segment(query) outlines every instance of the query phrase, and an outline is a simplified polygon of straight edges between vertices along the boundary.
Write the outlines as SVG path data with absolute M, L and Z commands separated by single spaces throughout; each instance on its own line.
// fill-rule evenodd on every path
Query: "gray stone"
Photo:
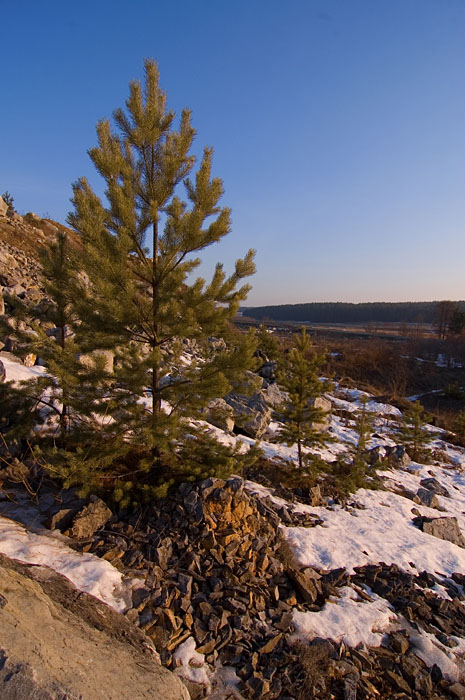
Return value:
M 312 429 L 314 430 L 323 432 L 327 430 L 330 425 L 331 419 L 330 414 L 332 407 L 331 401 L 323 396 L 321 396 L 310 400 L 308 404 L 314 407 L 320 409 L 326 413 L 326 414 L 321 421 L 312 423 Z
M 74 519 L 70 531 L 70 535 L 78 539 L 83 539 L 91 537 L 97 529 L 104 526 L 112 515 L 112 512 L 101 499 L 95 497 L 91 497 L 92 501 L 78 513 Z
M 234 425 L 233 408 L 227 404 L 225 400 L 220 398 L 210 400 L 205 412 L 207 421 L 223 430 L 230 431 L 234 430 Z
M 262 389 L 263 394 L 266 401 L 269 405 L 275 408 L 277 407 L 285 401 L 287 397 L 286 393 L 279 389 L 278 384 L 267 384 L 266 388 Z
M 261 391 L 248 396 L 235 394 L 231 394 L 225 397 L 225 401 L 233 410 L 236 425 L 242 429 L 245 434 L 253 438 L 260 438 L 265 432 L 271 420 L 272 414 L 272 410 L 268 405 Z
M 388 461 L 391 466 L 396 467 L 403 468 L 407 468 L 411 462 L 411 458 L 407 453 L 405 447 L 402 445 L 396 445 L 395 447 L 386 447 Z
M 424 488 L 428 489 L 437 495 L 440 495 L 446 497 L 450 496 L 449 492 L 434 476 L 429 478 L 421 479 L 420 483 Z
M 443 517 L 439 518 L 424 518 L 422 524 L 422 531 L 440 539 L 448 541 L 455 544 L 460 547 L 465 548 L 465 540 L 460 530 L 457 519 L 456 517 Z
M 188 700 L 188 694 L 182 683 L 169 671 L 161 666 L 147 637 L 125 617 L 86 593 L 81 593 L 64 577 L 42 566 L 27 566 L 0 556 L 0 590 L 8 590 L 7 604 L 0 611 L 0 695 L 3 700 L 76 700 L 81 697 L 90 700 L 127 700 L 133 698 L 139 700 L 153 700 L 158 697 L 167 700 Z
M 433 508 L 439 508 L 439 502 L 436 495 L 431 491 L 429 489 L 420 487 L 417 492 L 413 500 L 417 503 Z

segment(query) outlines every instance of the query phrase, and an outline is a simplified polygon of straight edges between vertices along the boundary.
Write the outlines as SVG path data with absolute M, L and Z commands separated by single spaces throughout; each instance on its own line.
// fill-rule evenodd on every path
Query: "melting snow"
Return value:
M 123 612 L 130 607 L 131 595 L 129 587 L 122 582 L 122 574 L 108 562 L 91 554 L 77 553 L 61 541 L 51 536 L 33 534 L 17 523 L 0 516 L 0 553 L 24 563 L 46 566 L 63 575 L 71 581 L 79 590 L 89 593 L 119 612 Z

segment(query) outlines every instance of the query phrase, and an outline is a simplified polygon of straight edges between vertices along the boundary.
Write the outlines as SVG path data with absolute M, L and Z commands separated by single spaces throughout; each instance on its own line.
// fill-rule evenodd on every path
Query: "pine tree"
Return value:
M 88 153 L 106 184 L 106 204 L 101 201 L 84 177 L 73 185 L 74 210 L 69 216 L 69 222 L 82 238 L 81 275 L 75 279 L 74 307 L 81 321 L 77 330 L 80 342 L 86 350 L 110 349 L 115 352 L 113 393 L 104 406 L 111 420 L 107 425 L 107 437 L 122 450 L 145 449 L 144 469 L 162 465 L 175 456 L 186 433 L 201 434 L 202 430 L 193 422 L 211 398 L 226 395 L 233 382 L 251 362 L 255 346 L 251 336 L 239 336 L 220 351 L 208 342 L 209 336 L 227 334 L 228 324 L 249 291 L 249 285 L 239 286 L 242 279 L 254 273 L 253 250 L 236 262 L 234 272 L 227 278 L 221 264 L 217 265 L 210 284 L 192 275 L 199 264 L 198 252 L 219 241 L 230 232 L 230 210 L 219 206 L 223 190 L 221 179 L 211 176 L 212 148 L 206 148 L 193 180 L 188 178 L 195 166 L 195 158 L 190 151 L 195 132 L 190 121 L 190 112 L 183 109 L 178 130 L 174 128 L 175 113 L 166 109 L 166 94 L 160 89 L 157 65 L 148 59 L 145 63 L 145 86 L 133 80 L 125 109 L 114 111 L 115 132 L 107 120 L 97 124 L 98 145 Z M 185 338 L 196 340 L 200 356 L 187 365 L 183 358 Z M 182 182 L 187 196 L 187 203 L 179 197 Z
M 352 459 L 347 476 L 347 485 L 351 488 L 348 490 L 353 490 L 363 485 L 365 480 L 367 464 L 366 457 L 367 444 L 371 436 L 376 415 L 367 409 L 368 398 L 364 396 L 361 401 L 361 408 L 356 412 L 354 428 L 357 436 L 357 441 L 351 450 L 352 455 Z
M 453 427 L 455 432 L 461 439 L 465 439 L 465 410 L 462 410 L 456 417 Z
M 280 354 L 280 347 L 276 337 L 271 334 L 264 324 L 260 324 L 257 330 L 258 351 L 261 351 L 270 361 L 276 361 Z
M 399 439 L 408 451 L 410 457 L 415 461 L 425 458 L 425 449 L 429 442 L 433 439 L 433 435 L 427 430 L 426 425 L 431 422 L 432 417 L 424 412 L 424 409 L 419 401 L 416 401 L 411 403 L 403 415 L 403 423 L 398 432 Z
M 49 301 L 38 308 L 32 303 L 14 296 L 8 298 L 16 321 L 16 353 L 20 358 L 31 352 L 40 357 L 47 371 L 43 376 L 21 383 L 15 390 L 18 401 L 21 394 L 26 406 L 34 406 L 34 419 L 36 424 L 46 420 L 49 428 L 41 433 L 62 449 L 70 447 L 72 433 L 75 441 L 82 441 L 86 422 L 92 433 L 95 420 L 93 415 L 101 411 L 103 394 L 96 388 L 102 384 L 102 362 L 97 358 L 84 364 L 80 360 L 81 349 L 76 341 L 75 330 L 78 320 L 72 307 L 70 295 L 74 265 L 66 234 L 59 230 L 54 242 L 39 251 L 42 270 L 42 282 Z M 33 433 L 34 425 L 29 421 L 25 421 L 25 425 L 29 425 L 29 438 Z
M 295 345 L 287 355 L 283 356 L 282 362 L 278 375 L 278 382 L 288 396 L 287 400 L 280 408 L 277 415 L 283 424 L 276 435 L 275 441 L 289 445 L 297 445 L 298 460 L 299 468 L 306 466 L 311 468 L 312 463 L 317 463 L 313 455 L 309 454 L 303 449 L 325 444 L 332 439 L 327 432 L 316 429 L 315 424 L 321 423 L 328 413 L 315 405 L 313 401 L 329 389 L 329 382 L 320 380 L 319 373 L 325 360 L 324 353 L 311 352 L 311 342 L 304 327 L 295 341 Z

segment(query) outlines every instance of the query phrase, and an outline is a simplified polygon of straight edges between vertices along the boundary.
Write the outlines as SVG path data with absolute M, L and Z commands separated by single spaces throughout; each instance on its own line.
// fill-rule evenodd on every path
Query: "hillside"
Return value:
M 259 349 L 260 362 L 235 388 L 205 405 L 200 419 L 188 422 L 188 429 L 200 428 L 216 443 L 213 462 L 222 460 L 222 446 L 237 448 L 227 473 L 198 480 L 187 463 L 184 480 L 176 478 L 165 495 L 118 503 L 107 483 L 118 478 L 106 472 L 90 494 L 66 487 L 42 451 L 31 450 L 31 441 L 43 439 L 43 444 L 56 434 L 56 406 L 62 398 L 41 358 L 15 347 L 16 320 L 10 302 L 6 302 L 0 361 L 3 443 L 0 447 L 0 555 L 0 577 L 5 583 L 0 596 L 0 624 L 9 632 L 0 644 L 8 663 L 2 681 L 11 681 L 12 667 L 22 669 L 10 691 L 12 699 L 21 678 L 35 678 L 44 692 L 78 695 L 84 699 L 134 700 L 134 695 L 170 697 L 150 684 L 154 675 L 163 676 L 174 694 L 178 683 L 154 665 L 158 654 L 163 666 L 182 680 L 192 699 L 209 697 L 213 700 L 395 700 L 449 700 L 465 698 L 465 450 L 457 436 L 429 424 L 420 426 L 422 450 L 406 437 L 405 426 L 412 426 L 404 412 L 379 397 L 335 381 L 318 399 L 325 414 L 313 427 L 324 438 L 321 445 L 304 449 L 312 458 L 310 466 L 298 469 L 298 445 L 277 443 L 286 396 L 276 379 L 276 365 Z M 8 240 L 0 239 L 0 275 L 4 291 L 41 305 L 42 285 L 36 247 L 45 240 L 36 227 L 18 219 L 1 223 Z M 14 437 L 19 414 L 15 390 L 19 382 L 49 379 L 44 393 L 35 395 L 37 422 L 32 424 L 27 440 Z M 184 371 L 203 368 L 197 339 L 188 336 L 182 342 L 182 367 L 175 366 L 166 381 L 182 381 Z M 85 637 L 99 642 L 99 672 L 71 665 L 67 647 L 85 649 Z M 219 359 L 228 348 L 224 338 L 208 337 L 207 351 Z M 48 677 L 42 677 L 41 659 L 53 636 L 62 640 L 47 661 Z M 111 675 L 106 673 L 107 637 L 121 656 L 115 657 Z M 29 623 L 22 608 L 34 608 L 34 620 L 52 620 L 43 631 Z M 360 420 L 369 415 L 366 439 L 355 462 L 356 448 L 360 447 Z M 239 472 L 238 458 L 259 449 L 258 457 Z M 139 680 L 141 691 L 128 688 L 127 675 Z M 151 404 L 144 395 L 137 404 L 146 412 Z M 48 337 L 55 337 L 57 328 L 47 322 Z M 89 690 L 90 679 L 100 683 L 98 691 Z M 67 637 L 62 624 L 63 616 L 70 625 Z M 107 387 L 115 367 L 109 362 Z M 140 644 L 144 653 L 130 650 Z
M 213 692 L 217 698 L 385 698 L 463 698 L 465 665 L 465 589 L 465 449 L 448 444 L 443 433 L 431 427 L 434 437 L 429 463 L 413 462 L 395 440 L 400 411 L 354 390 L 338 387 L 326 397 L 333 403 L 330 430 L 335 440 L 318 452 L 329 465 L 346 452 L 356 439 L 353 419 L 365 398 L 376 420 L 368 447 L 373 459 L 372 475 L 381 480 L 370 489 L 362 488 L 348 498 L 341 498 L 322 477 L 319 487 L 311 492 L 289 482 L 289 469 L 295 468 L 296 447 L 277 446 L 272 439 L 279 425 L 270 421 L 260 443 L 266 456 L 245 481 L 237 477 L 182 486 L 166 500 L 152 503 L 143 513 L 114 514 L 104 529 L 84 529 L 82 506 L 69 494 L 64 508 L 51 502 L 49 486 L 36 500 L 6 478 L 2 487 L 9 500 L 0 501 L 0 551 L 13 558 L 57 567 L 80 586 L 119 608 L 151 638 L 165 663 L 184 679 L 194 698 Z M 88 559 L 86 574 L 56 551 L 58 529 L 47 534 L 47 526 L 61 528 L 76 548 L 105 558 L 99 584 Z M 220 441 L 240 441 L 246 448 L 255 440 L 210 427 Z M 42 534 L 31 536 L 7 518 L 33 522 Z M 3 357 L 9 379 L 30 371 Z M 120 577 L 118 599 L 110 596 L 114 577 Z M 134 591 L 128 603 L 124 588 Z
M 248 317 L 260 320 L 283 321 L 289 321 L 307 323 L 400 323 L 424 323 L 431 324 L 436 321 L 436 307 L 438 302 L 432 301 L 430 302 L 421 302 L 383 303 L 379 302 L 365 303 L 334 303 L 330 302 L 322 303 L 307 303 L 252 307 L 245 307 L 241 310 Z M 458 305 L 461 310 L 465 310 L 465 301 L 458 301 Z

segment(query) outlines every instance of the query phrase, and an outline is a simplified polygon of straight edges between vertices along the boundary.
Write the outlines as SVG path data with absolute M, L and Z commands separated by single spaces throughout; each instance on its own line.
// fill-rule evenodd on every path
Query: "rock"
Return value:
M 429 490 L 433 492 L 434 494 L 439 495 L 446 497 L 450 497 L 449 491 L 434 477 L 429 478 L 421 479 L 420 483 L 424 488 Z
M 73 518 L 76 514 L 76 510 L 72 508 L 63 508 L 49 518 L 45 523 L 48 528 L 52 530 L 57 529 L 63 531 L 71 525 Z
M 6 370 L 3 362 L 0 359 L 0 382 L 4 382 L 6 377 Z
M 159 697 L 165 700 L 188 700 L 188 694 L 182 683 L 169 671 L 161 666 L 147 637 L 124 617 L 88 594 L 79 592 L 66 578 L 42 566 L 26 566 L 0 555 L 0 590 L 8 590 L 7 603 L 0 611 L 0 693 L 2 700 L 61 700 L 81 697 L 87 700 L 126 700 L 131 697 L 140 700 L 152 700 Z
M 264 397 L 267 403 L 271 406 L 275 408 L 282 404 L 286 399 L 286 393 L 279 389 L 278 384 L 267 384 L 266 388 L 262 389 Z
M 402 692 L 404 692 L 408 695 L 406 696 L 411 698 L 410 687 L 406 681 L 398 674 L 392 671 L 386 671 L 385 676 L 395 688 Z
M 276 381 L 276 363 L 272 361 L 266 361 L 260 368 L 256 373 L 261 377 L 269 381 Z
M 96 530 L 104 526 L 112 515 L 112 512 L 101 499 L 95 497 L 91 497 L 91 502 L 80 511 L 74 519 L 70 532 L 70 536 L 79 539 L 89 538 L 94 534 Z
M 386 456 L 389 464 L 393 467 L 403 468 L 407 468 L 411 462 L 411 458 L 407 453 L 405 447 L 402 445 L 397 445 L 393 447 L 386 447 Z
M 0 314 L 2 317 L 5 313 L 5 304 L 2 291 L 0 289 Z
M 33 353 L 27 353 L 23 359 L 23 365 L 26 367 L 32 367 L 35 365 L 36 359 L 36 355 Z
M 236 394 L 230 394 L 224 398 L 226 403 L 232 408 L 236 425 L 247 435 L 254 438 L 260 438 L 265 432 L 271 420 L 272 414 L 272 410 L 268 405 L 264 394 L 260 391 L 248 396 Z
M 317 431 L 322 432 L 326 431 L 330 425 L 331 420 L 330 415 L 332 405 L 330 400 L 322 396 L 309 400 L 309 405 L 322 410 L 327 414 L 320 422 L 316 422 L 312 423 L 312 428 Z
M 23 217 L 20 215 L 10 207 L 7 212 L 7 217 L 12 221 L 19 222 L 17 223 L 23 222 Z
M 427 533 L 440 539 L 448 541 L 453 543 L 460 547 L 465 548 L 465 540 L 460 530 L 457 519 L 456 517 L 443 517 L 439 518 L 423 518 L 421 523 L 423 532 Z
M 233 414 L 233 408 L 229 405 L 228 405 L 224 399 L 219 398 L 217 399 L 213 399 L 209 402 L 205 412 L 207 420 L 211 424 L 220 428 L 220 429 L 232 432 L 235 424 Z
M 414 502 L 433 508 L 439 508 L 439 502 L 436 495 L 431 491 L 429 489 L 420 487 L 417 492 L 414 498 L 413 497 Z
M 0 217 L 5 217 L 7 216 L 8 206 L 5 202 L 1 196 L 0 197 Z
M 296 569 L 289 567 L 286 571 L 290 579 L 292 580 L 305 603 L 314 603 L 319 592 L 321 592 L 321 586 L 317 580 L 312 578 L 305 573 Z
M 41 219 L 39 223 L 41 229 L 46 233 L 52 235 L 50 236 L 55 236 L 58 232 L 58 228 L 52 223 L 46 219 Z
M 451 693 L 460 700 L 465 700 L 465 686 L 460 683 L 457 682 L 450 686 L 449 685 L 448 691 Z

